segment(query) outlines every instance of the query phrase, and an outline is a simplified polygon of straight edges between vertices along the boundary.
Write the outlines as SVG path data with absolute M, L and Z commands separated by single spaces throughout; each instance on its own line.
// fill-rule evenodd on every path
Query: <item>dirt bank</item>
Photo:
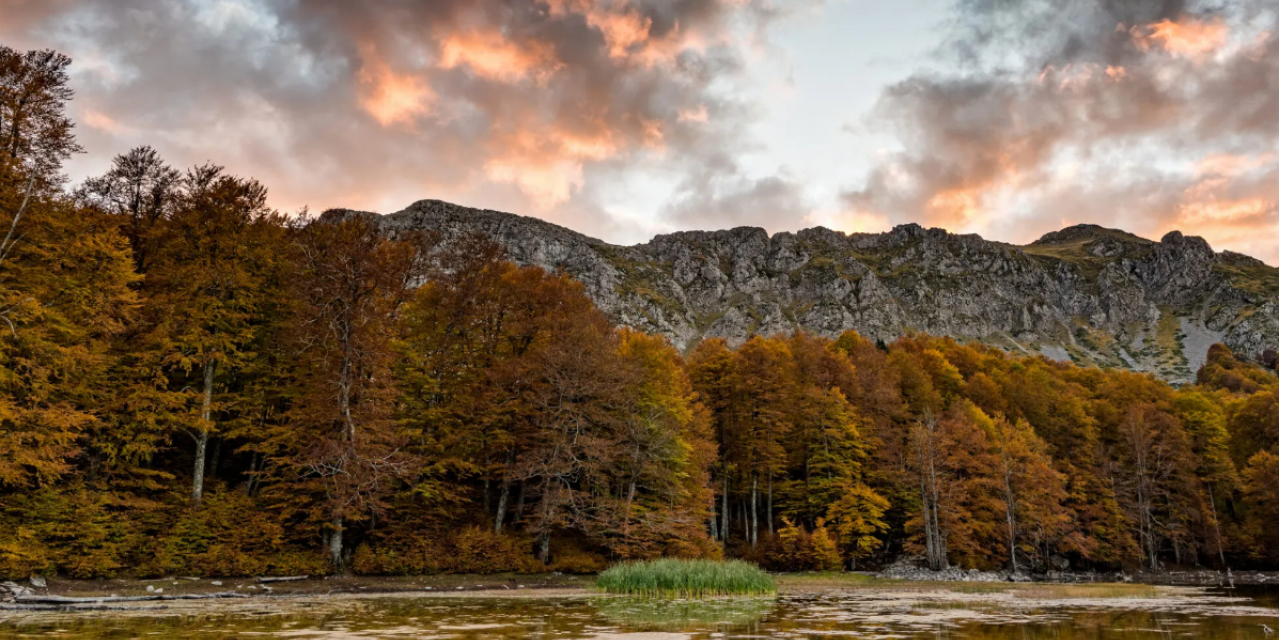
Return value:
M 174 597 L 219 595 L 253 597 L 407 594 L 431 596 L 560 596 L 589 594 L 595 576 L 552 574 L 441 575 L 398 577 L 307 577 L 302 579 L 198 578 L 176 576 L 157 579 L 131 579 L 81 580 L 49 578 L 42 589 L 24 580 L 17 582 L 28 595 L 68 598 L 152 598 L 169 602 Z M 868 573 L 844 572 L 781 574 L 776 577 L 781 593 L 808 593 L 832 590 L 893 587 L 912 588 L 950 582 L 1012 583 L 965 572 L 941 575 L 925 571 L 915 575 L 890 578 Z M 1056 583 L 1118 583 L 1217 587 L 1229 585 L 1225 576 L 1211 571 L 1173 571 L 1160 573 L 1108 574 L 1055 574 L 1056 580 L 1037 580 L 1035 584 Z M 1276 572 L 1234 572 L 1231 578 L 1235 585 L 1277 584 Z M 0 600 L 12 600 L 4 590 L 0 588 Z

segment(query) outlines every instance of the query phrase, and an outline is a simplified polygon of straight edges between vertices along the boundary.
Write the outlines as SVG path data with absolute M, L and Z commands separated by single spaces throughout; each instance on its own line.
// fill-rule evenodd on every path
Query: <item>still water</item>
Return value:
M 920 586 L 909 588 L 870 588 L 783 594 L 775 598 L 699 601 L 649 601 L 575 594 L 556 597 L 482 597 L 448 598 L 411 596 L 300 598 L 266 598 L 236 602 L 167 603 L 161 606 L 121 611 L 37 612 L 0 611 L 0 638 L 180 638 L 187 640 L 244 638 L 333 639 L 544 639 L 677 640 L 708 638 L 850 638 L 1117 639 L 1207 638 L 1214 639 L 1278 638 L 1275 587 L 1221 592 L 1193 589 L 1154 589 L 1138 595 L 1119 595 L 1085 589 L 973 589 Z

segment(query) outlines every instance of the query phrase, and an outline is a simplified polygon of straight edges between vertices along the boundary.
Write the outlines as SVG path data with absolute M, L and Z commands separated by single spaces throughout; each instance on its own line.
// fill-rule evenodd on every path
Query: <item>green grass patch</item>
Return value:
M 1257 261 L 1241 258 L 1236 259 L 1225 259 L 1218 264 L 1214 266 L 1214 270 L 1224 273 L 1229 277 L 1233 286 L 1263 301 L 1275 298 L 1280 287 L 1280 272 L 1276 268 Z
M 706 560 L 667 559 L 630 562 L 615 565 L 600 574 L 597 580 L 597 588 L 609 593 L 656 597 L 692 598 L 737 595 L 762 595 L 776 593 L 776 585 L 773 578 L 754 564 L 737 560 L 721 562 Z

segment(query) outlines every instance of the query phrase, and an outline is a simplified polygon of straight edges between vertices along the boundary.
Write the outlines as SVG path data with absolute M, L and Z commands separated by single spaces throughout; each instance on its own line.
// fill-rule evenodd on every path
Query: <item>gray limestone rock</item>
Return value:
M 369 215 L 391 236 L 413 230 L 437 231 L 447 241 L 469 233 L 483 233 L 504 246 L 515 263 L 565 271 L 582 282 L 591 298 L 615 322 L 668 336 L 674 345 L 687 351 L 703 338 L 721 337 L 736 345 L 755 334 L 771 335 L 800 329 L 832 338 L 851 328 L 870 338 L 888 341 L 909 332 L 924 332 L 1094 365 L 1149 371 L 1176 384 L 1194 379 L 1194 363 L 1202 362 L 1205 336 L 1217 336 L 1243 358 L 1277 346 L 1277 269 L 1232 252 L 1215 253 L 1203 239 L 1173 231 L 1157 242 L 1094 225 L 1079 225 L 1047 234 L 1030 245 L 1016 246 L 907 223 L 883 234 L 846 234 L 822 228 L 770 235 L 758 228 L 670 233 L 635 246 L 615 246 L 535 218 L 424 200 L 387 216 L 346 210 L 328 210 L 321 219 Z

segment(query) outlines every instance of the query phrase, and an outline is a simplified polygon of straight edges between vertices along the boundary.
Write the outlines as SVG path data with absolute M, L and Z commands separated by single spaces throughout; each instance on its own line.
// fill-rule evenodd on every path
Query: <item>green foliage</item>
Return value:
M 617 564 L 600 573 L 596 586 L 606 592 L 650 597 L 693 598 L 732 595 L 759 595 L 775 593 L 776 587 L 773 578 L 753 564 L 738 560 L 720 562 L 708 560 L 687 560 L 668 558 L 658 560 L 636 561 Z
M 1280 287 L 1280 271 L 1275 267 L 1268 265 L 1261 261 L 1243 255 L 1225 252 L 1224 259 L 1214 266 L 1214 270 L 1226 274 L 1234 287 L 1263 301 L 1269 299 L 1274 300 Z

